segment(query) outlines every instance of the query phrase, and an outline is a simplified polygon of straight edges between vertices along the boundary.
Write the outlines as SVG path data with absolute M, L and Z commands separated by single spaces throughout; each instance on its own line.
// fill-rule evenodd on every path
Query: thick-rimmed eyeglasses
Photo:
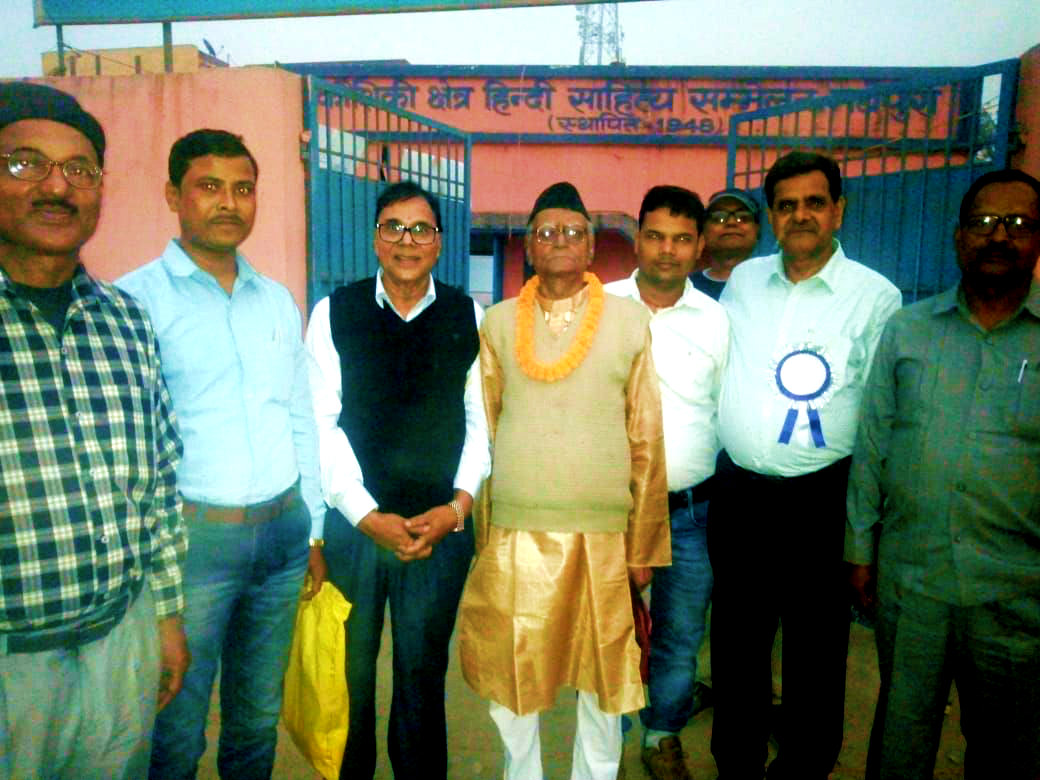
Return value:
M 81 189 L 95 189 L 100 186 L 103 174 L 101 169 L 86 160 L 75 158 L 58 163 L 35 151 L 26 150 L 0 154 L 0 158 L 5 159 L 8 172 L 17 179 L 35 182 L 43 181 L 48 178 L 54 166 L 58 166 L 64 178 L 71 186 Z
M 441 229 L 424 222 L 418 222 L 411 226 L 407 226 L 395 220 L 391 220 L 384 223 L 376 223 L 377 233 L 380 239 L 389 243 L 396 243 L 401 242 L 405 233 L 410 234 L 413 242 L 418 245 L 427 245 L 433 243 Z
M 732 211 L 720 210 L 712 211 L 707 214 L 707 221 L 714 224 L 723 225 L 732 220 L 738 224 L 745 224 L 754 222 L 754 217 L 751 211 L 744 210 Z
M 583 226 L 575 225 L 562 226 L 548 225 L 543 225 L 533 231 L 535 239 L 538 243 L 549 244 L 554 244 L 559 236 L 563 234 L 566 244 L 575 245 L 582 243 L 585 239 L 587 235 L 587 230 Z
M 1012 214 L 1003 216 L 993 215 L 975 215 L 966 219 L 962 226 L 965 231 L 973 235 L 982 236 L 988 236 L 994 233 L 999 224 L 1003 224 L 1007 235 L 1011 238 L 1024 238 L 1029 237 L 1040 230 L 1040 222 L 1021 215 Z

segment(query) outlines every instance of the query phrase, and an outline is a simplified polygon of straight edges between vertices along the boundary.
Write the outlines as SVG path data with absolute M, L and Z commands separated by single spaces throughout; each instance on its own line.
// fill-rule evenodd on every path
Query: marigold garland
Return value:
M 516 360 L 526 375 L 535 380 L 550 383 L 563 379 L 576 369 L 584 360 L 590 349 L 602 315 L 605 297 L 602 284 L 594 274 L 585 271 L 584 280 L 589 288 L 589 303 L 581 324 L 567 352 L 552 364 L 542 363 L 536 358 L 534 348 L 534 309 L 539 280 L 537 275 L 528 280 L 523 287 L 518 298 L 516 320 Z

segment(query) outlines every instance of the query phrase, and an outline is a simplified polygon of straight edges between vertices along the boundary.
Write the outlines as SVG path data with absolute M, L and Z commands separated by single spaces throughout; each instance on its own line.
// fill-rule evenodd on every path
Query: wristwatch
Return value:
M 455 512 L 457 522 L 453 532 L 462 532 L 465 527 L 465 515 L 458 500 L 451 500 L 448 504 Z
M 319 538 L 309 537 L 309 547 L 315 548 L 313 547 L 322 548 L 325 543 L 323 538 Z

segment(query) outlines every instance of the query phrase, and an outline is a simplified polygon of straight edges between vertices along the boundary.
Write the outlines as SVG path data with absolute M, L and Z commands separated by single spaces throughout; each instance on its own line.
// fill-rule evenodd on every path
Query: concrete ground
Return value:
M 461 679 L 457 653 L 453 651 L 447 679 L 447 705 L 449 773 L 450 780 L 496 780 L 501 777 L 502 753 L 496 730 L 488 715 L 486 702 L 477 697 Z M 845 739 L 843 750 L 830 780 L 860 780 L 864 774 L 867 743 L 878 686 L 878 671 L 872 631 L 853 623 L 848 664 Z M 541 734 L 545 780 L 568 779 L 575 721 L 573 691 L 562 691 L 553 710 L 542 713 Z M 693 780 L 712 780 L 717 776 L 709 747 L 713 712 L 709 709 L 695 716 L 680 734 Z M 963 777 L 964 742 L 960 734 L 958 705 L 955 700 L 945 724 L 934 780 L 957 780 Z M 393 775 L 385 750 L 386 719 L 389 711 L 391 668 L 389 634 L 387 630 L 380 659 L 377 708 L 379 756 L 374 780 L 391 780 Z M 320 776 L 307 765 L 286 733 L 281 728 L 274 777 L 278 780 L 320 780 Z M 639 723 L 626 736 L 623 760 L 628 780 L 644 780 L 649 777 L 640 760 Z M 217 700 L 214 696 L 208 732 L 208 749 L 199 770 L 199 780 L 216 780 L 215 748 L 219 715 Z M 707 646 L 702 649 L 702 663 L 707 664 Z

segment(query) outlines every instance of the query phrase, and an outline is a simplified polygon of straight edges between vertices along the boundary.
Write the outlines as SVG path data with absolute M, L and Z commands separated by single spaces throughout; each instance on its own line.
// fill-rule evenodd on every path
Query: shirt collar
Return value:
M 938 294 L 933 298 L 932 305 L 932 314 L 935 315 L 943 314 L 960 308 L 962 301 L 962 296 L 959 284 Z M 966 306 L 964 310 L 967 314 Z
M 669 309 L 679 308 L 683 306 L 696 309 L 700 307 L 702 297 L 707 297 L 695 288 L 688 277 L 684 283 L 684 287 L 683 292 L 678 300 Z M 626 279 L 626 295 L 641 303 L 642 301 L 638 288 L 637 280 L 638 272 L 638 267 Z M 662 309 L 658 311 L 665 311 L 668 309 Z
M 971 320 L 971 313 L 967 306 L 960 282 L 957 285 L 935 296 L 933 300 L 932 311 L 933 315 L 938 315 L 954 310 L 960 311 L 967 319 Z M 1040 282 L 1034 277 L 1026 297 L 1019 308 L 1008 321 L 1012 320 L 1019 316 L 1023 309 L 1029 311 L 1035 318 L 1040 319 Z
M 72 284 L 72 299 L 81 298 L 101 297 L 106 298 L 110 297 L 102 285 L 90 276 L 83 265 L 78 263 L 71 280 Z M 11 280 L 4 271 L 0 268 L 0 291 L 6 291 L 11 289 Z
M 802 281 L 801 283 L 818 280 L 832 293 L 837 287 L 842 270 L 849 260 L 844 252 L 839 240 L 835 238 L 832 242 L 833 251 L 831 256 L 822 268 L 810 278 Z M 774 267 L 770 276 L 770 280 L 775 279 L 786 285 L 793 285 L 786 274 L 783 262 L 783 249 L 775 255 Z
M 162 262 L 170 273 L 175 276 L 188 277 L 196 273 L 203 274 L 210 279 L 212 276 L 200 268 L 185 251 L 177 239 L 173 237 L 168 244 L 162 255 Z M 258 274 L 241 253 L 236 252 L 236 261 L 237 269 L 236 286 L 240 283 L 248 285 Z
M 395 311 L 393 304 L 386 292 L 383 282 L 383 271 L 381 267 L 376 272 L 375 293 L 376 304 L 384 308 L 387 304 Z M 429 283 L 427 291 L 417 304 L 415 308 L 432 303 L 436 298 L 435 282 L 431 274 L 429 278 Z

